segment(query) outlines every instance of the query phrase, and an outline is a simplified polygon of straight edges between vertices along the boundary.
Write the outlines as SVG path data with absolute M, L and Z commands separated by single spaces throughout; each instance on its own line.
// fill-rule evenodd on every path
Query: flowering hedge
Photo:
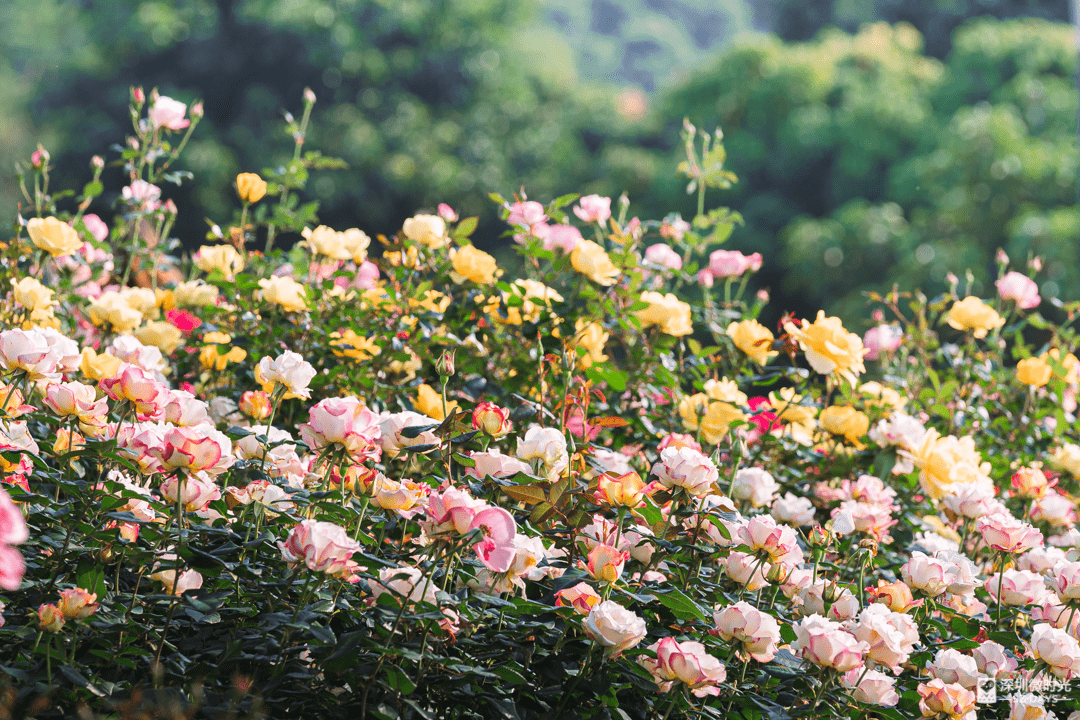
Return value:
M 50 193 L 48 154 L 39 148 L 23 171 L 23 219 L 2 255 L 10 290 L 3 301 L 0 542 L 2 706 L 13 715 L 280 717 L 344 713 L 371 718 L 922 717 L 975 718 L 979 680 L 1032 690 L 979 708 L 982 717 L 1064 717 L 1080 696 L 1067 682 L 1080 671 L 1080 533 L 1077 529 L 1076 334 L 1042 319 L 1036 285 L 1002 258 L 997 298 L 902 294 L 873 296 L 875 326 L 861 338 L 835 317 L 787 318 L 773 331 L 756 321 L 768 297 L 742 298 L 762 258 L 713 248 L 734 231 L 738 215 L 706 208 L 705 190 L 731 185 L 719 139 L 687 125 L 685 174 L 701 208 L 693 221 L 633 219 L 627 200 L 568 195 L 549 203 L 496 197 L 522 260 L 516 278 L 468 240 L 476 223 L 445 206 L 409 219 L 392 239 L 317 225 L 317 205 L 300 200 L 310 172 L 338 164 L 302 147 L 314 96 L 289 128 L 296 150 L 290 165 L 237 177 L 237 215 L 211 227 L 207 243 L 186 259 L 175 258 L 168 184 L 191 180 L 173 167 L 201 114 L 200 108 L 135 90 L 132 132 L 117 161 L 126 176 L 112 227 L 88 212 L 104 194 L 101 157 L 82 193 Z M 274 247 L 292 233 L 304 236 L 288 253 Z

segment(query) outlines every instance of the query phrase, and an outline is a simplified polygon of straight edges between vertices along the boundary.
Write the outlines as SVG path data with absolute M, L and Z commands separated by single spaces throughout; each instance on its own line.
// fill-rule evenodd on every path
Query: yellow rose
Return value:
M 218 295 L 218 289 L 214 286 L 208 284 L 200 279 L 181 283 L 175 288 L 174 293 L 177 304 L 181 306 L 201 306 L 212 305 L 216 302 Z
M 495 282 L 498 267 L 495 258 L 489 254 L 468 244 L 454 252 L 451 258 L 453 268 L 452 279 L 459 284 L 467 279 L 477 284 L 489 284 Z
M 785 331 L 798 341 L 813 369 L 819 373 L 827 375 L 834 373 L 846 379 L 854 386 L 859 374 L 865 372 L 863 357 L 867 353 L 858 334 L 846 332 L 839 317 L 826 317 L 823 311 L 819 311 L 813 324 L 809 323 L 804 319 L 801 327 L 791 322 L 785 324 Z
M 797 442 L 803 445 L 811 445 L 813 440 L 813 435 L 817 428 L 817 423 L 814 408 L 802 404 L 803 397 L 795 392 L 794 388 L 783 388 L 776 392 L 770 392 L 769 399 L 772 411 L 776 413 L 776 421 L 780 425 L 774 428 L 774 432 L 779 435 L 788 434 Z
M 1055 376 L 1060 378 L 1069 384 L 1077 384 L 1080 379 L 1080 360 L 1073 353 L 1067 353 L 1063 359 L 1061 356 L 1060 349 L 1053 348 L 1039 356 L 1041 360 L 1045 361 L 1053 367 Z M 1057 365 L 1061 366 L 1059 371 Z
M 779 354 L 771 349 L 775 337 L 770 330 L 752 318 L 739 322 L 733 322 L 726 328 L 726 333 L 732 340 L 737 348 L 746 354 L 759 365 L 765 365 L 769 359 Z
M 663 333 L 677 337 L 689 334 L 693 331 L 691 319 L 691 309 L 688 304 L 679 300 L 675 295 L 670 293 L 663 295 L 657 292 L 646 291 L 641 294 L 641 301 L 648 303 L 650 307 L 634 312 L 641 323 L 643 329 L 656 325 Z
M 236 176 L 236 184 L 238 195 L 243 202 L 250 203 L 254 203 L 259 201 L 266 194 L 267 188 L 267 184 L 259 175 L 252 173 L 242 173 Z
M 691 396 L 684 397 L 680 402 L 678 410 L 686 428 L 692 430 L 696 430 L 700 428 L 701 436 L 707 443 L 714 444 L 719 443 L 727 433 L 732 422 L 745 419 L 744 413 L 733 405 L 727 402 L 712 400 L 706 393 L 698 393 Z
M 39 321 L 46 320 L 52 316 L 52 309 L 54 304 L 53 297 L 54 291 L 47 288 L 34 278 L 27 277 L 20 280 L 11 279 L 14 301 L 29 312 L 31 321 Z
M 452 413 L 457 412 L 459 406 L 457 402 L 453 401 L 447 401 L 446 406 L 446 413 L 443 412 L 442 401 L 442 397 L 440 393 L 430 386 L 426 384 L 421 384 L 418 388 L 418 393 L 415 405 L 416 411 L 422 414 L 439 421 L 443 421 L 448 413 Z
M 80 365 L 80 370 L 84 376 L 93 381 L 99 381 L 105 378 L 113 377 L 121 364 L 121 360 L 112 355 L 106 353 L 98 354 L 92 347 L 83 349 Z
M 418 299 L 414 297 L 409 298 L 409 305 L 413 308 L 428 312 L 441 314 L 445 312 L 453 300 L 448 296 L 436 290 L 426 290 L 422 298 Z
M 175 294 L 171 289 L 158 289 L 154 290 L 156 307 L 164 311 L 172 310 L 176 307 L 177 301 Z
M 245 349 L 238 347 L 232 347 L 226 353 L 221 353 L 217 344 L 211 344 L 201 348 L 199 356 L 200 364 L 207 370 L 215 370 L 220 371 L 225 369 L 229 363 L 239 363 L 246 359 L 247 353 Z M 219 333 L 210 333 L 203 339 L 210 339 L 210 335 L 224 335 Z M 228 338 L 223 342 L 229 342 Z M 223 337 L 229 338 L 228 334 Z
M 1053 369 L 1044 357 L 1031 357 L 1018 361 L 1016 369 L 1016 376 L 1019 381 L 1027 385 L 1035 387 L 1043 387 L 1048 383 L 1053 373 Z
M 183 343 L 183 336 L 180 330 L 170 323 L 158 321 L 152 321 L 135 331 L 134 336 L 145 345 L 150 345 L 159 348 L 163 353 L 169 354 Z
M 312 230 L 305 229 L 303 234 L 308 245 L 315 254 L 338 260 L 351 259 L 352 253 L 346 248 L 344 234 L 338 232 L 327 226 L 321 225 Z
M 409 239 L 434 249 L 440 248 L 448 242 L 445 223 L 441 217 L 433 215 L 418 215 L 406 220 L 403 224 L 402 232 Z
M 258 282 L 263 298 L 266 302 L 277 304 L 289 312 L 301 312 L 307 308 L 305 297 L 306 290 L 305 286 L 288 277 L 277 276 L 269 278 L 260 279 Z
M 1080 446 L 1071 443 L 1067 443 L 1060 448 L 1054 451 L 1051 457 L 1055 464 L 1067 471 L 1075 477 L 1080 477 Z
M 358 265 L 364 262 L 367 258 L 367 250 L 370 244 L 370 237 L 358 228 L 350 228 L 341 233 L 344 250 L 348 252 L 353 261 Z
M 348 328 L 343 331 L 331 333 L 330 343 L 332 352 L 337 356 L 350 358 L 357 361 L 363 361 L 368 360 L 381 353 L 381 348 L 372 339 L 358 335 L 352 328 Z
M 588 240 L 580 240 L 571 252 L 571 262 L 575 270 L 585 275 L 599 285 L 608 286 L 614 285 L 620 274 L 619 270 L 611 261 L 605 250 L 595 242 Z
M 835 435 L 841 435 L 850 443 L 859 448 L 863 447 L 860 439 L 868 432 L 870 423 L 868 416 L 852 407 L 848 406 L 831 406 L 822 410 L 819 421 L 823 429 Z
M 512 285 L 515 294 L 523 299 L 520 305 L 509 304 L 507 294 L 503 293 L 480 300 L 484 305 L 484 311 L 497 323 L 510 325 L 520 325 L 524 322 L 538 322 L 544 310 L 550 307 L 552 302 L 561 302 L 565 299 L 555 290 L 538 281 L 529 279 L 516 279 Z M 505 302 L 506 308 L 502 307 Z
M 608 358 L 604 352 L 604 348 L 609 337 L 609 333 L 598 322 L 589 322 L 579 318 L 575 324 L 575 334 L 568 343 L 568 346 L 575 355 L 578 348 L 585 350 L 586 354 L 577 357 L 577 363 L 580 368 L 589 368 L 595 363 L 604 363 Z
M 145 317 L 157 317 L 158 301 L 157 296 L 153 290 L 149 288 L 125 287 L 119 291 L 120 297 L 130 308 L 139 312 Z
M 387 366 L 387 371 L 390 375 L 401 376 L 398 378 L 404 382 L 412 381 L 416 376 L 416 371 L 422 367 L 422 362 L 415 352 L 408 348 L 405 348 L 409 358 L 404 361 L 395 359 L 389 362 Z
M 870 396 L 872 399 L 865 402 L 867 408 L 879 407 L 886 411 L 893 409 L 898 410 L 903 410 L 909 400 L 892 388 L 875 381 L 862 383 L 858 390 L 861 394 Z
M 208 273 L 218 270 L 227 280 L 231 280 L 244 268 L 244 262 L 242 257 L 232 245 L 217 245 L 215 246 L 202 246 L 193 258 L 194 264 L 200 269 Z
M 47 252 L 54 258 L 69 255 L 78 250 L 84 244 L 73 227 L 52 216 L 45 218 L 32 218 L 27 223 L 27 231 L 31 240 L 38 248 Z
M 909 455 L 916 468 L 920 469 L 920 484 L 927 495 L 934 499 L 940 499 L 955 483 L 991 482 L 989 475 L 991 468 L 990 463 L 984 463 L 971 437 L 957 438 L 953 436 L 941 437 L 936 430 L 931 429 L 927 431 L 921 443 L 910 451 Z
M 92 299 L 88 310 L 91 322 L 98 326 L 108 325 L 116 334 L 129 334 L 142 323 L 143 315 L 140 311 L 133 309 L 119 292 L 109 291 L 101 294 L 98 298 Z
M 950 310 L 947 317 L 948 324 L 955 329 L 963 331 L 972 330 L 975 338 L 984 338 L 990 330 L 1002 326 L 1005 321 L 998 313 L 980 299 L 973 296 L 969 296 L 955 303 Z

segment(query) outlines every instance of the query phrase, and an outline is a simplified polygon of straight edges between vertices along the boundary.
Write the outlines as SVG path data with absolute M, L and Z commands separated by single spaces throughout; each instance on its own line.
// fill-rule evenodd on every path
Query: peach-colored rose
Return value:
M 307 307 L 305 296 L 308 288 L 289 277 L 278 276 L 269 278 L 263 278 L 258 281 L 262 298 L 267 302 L 279 305 L 288 312 L 303 312 Z
M 661 484 L 668 488 L 683 488 L 692 495 L 703 496 L 711 492 L 713 484 L 718 480 L 719 472 L 712 460 L 698 451 L 688 448 L 669 447 L 662 451 L 660 462 L 654 464 L 652 471 L 659 479 Z
M 641 296 L 641 300 L 649 306 L 634 313 L 644 329 L 655 326 L 659 327 L 660 331 L 668 335 L 679 337 L 693 333 L 691 314 L 691 307 L 672 293 L 662 294 L 658 292 L 645 291 Z
M 115 401 L 120 402 L 127 401 L 133 405 L 140 419 L 161 417 L 164 405 L 169 399 L 169 388 L 144 369 L 136 365 L 125 362 L 120 364 L 115 374 L 111 377 L 102 379 L 99 384 L 105 394 Z
M 80 588 L 70 588 L 60 591 L 60 599 L 57 605 L 65 619 L 84 619 L 95 613 L 99 606 L 97 602 L 97 595 Z
M 852 622 L 848 629 L 857 639 L 868 644 L 867 658 L 897 672 L 907 660 L 920 640 L 917 624 L 907 615 L 892 611 L 882 603 L 873 603 L 861 611 L 857 622 Z
M 283 399 L 297 398 L 306 399 L 310 397 L 309 383 L 316 374 L 315 369 L 300 354 L 287 350 L 275 358 L 264 356 L 255 368 L 255 378 L 262 386 L 264 392 L 272 395 L 280 385 L 284 391 Z
M 927 662 L 926 667 L 931 677 L 940 679 L 947 684 L 956 683 L 969 690 L 974 690 L 978 683 L 980 672 L 974 658 L 951 648 L 940 648 L 933 659 Z
M 503 437 L 510 431 L 512 426 L 509 409 L 501 407 L 494 403 L 488 402 L 482 402 L 475 407 L 472 414 L 473 429 L 480 430 L 496 439 Z
M 35 246 L 49 253 L 52 257 L 57 258 L 72 254 L 79 250 L 83 244 L 76 230 L 66 223 L 52 216 L 44 218 L 31 218 L 27 223 L 27 232 Z
M 732 340 L 736 347 L 748 356 L 759 365 L 765 365 L 771 358 L 776 356 L 778 352 L 772 349 L 774 337 L 770 330 L 752 318 L 738 322 L 733 322 L 728 325 L 726 333 Z
M 579 615 L 588 615 L 593 607 L 600 603 L 602 599 L 591 586 L 581 581 L 577 585 L 555 592 L 556 607 L 562 607 L 571 606 Z
M 597 544 L 588 554 L 587 563 L 582 563 L 582 567 L 587 570 L 592 577 L 599 582 L 607 584 L 612 584 L 618 581 L 622 573 L 623 567 L 629 556 L 628 552 L 620 551 L 613 547 L 605 544 Z
M 219 488 L 211 481 L 197 474 L 193 474 L 183 478 L 174 475 L 167 477 L 162 484 L 160 489 L 163 499 L 172 504 L 179 502 L 186 512 L 197 512 L 205 509 L 209 503 L 220 498 L 221 494 Z
M 378 416 L 365 408 L 358 399 L 351 397 L 323 399 L 309 410 L 309 422 L 300 425 L 300 437 L 313 450 L 317 451 L 329 445 L 338 444 L 354 455 L 359 454 L 377 456 L 380 431 Z
M 204 472 L 214 475 L 220 474 L 233 464 L 232 444 L 229 438 L 209 424 L 170 428 L 164 433 L 161 449 L 156 452 L 164 472 L 183 468 L 193 473 Z
M 926 683 L 920 683 L 917 688 L 920 698 L 919 707 L 923 717 L 946 717 L 950 720 L 976 720 L 975 706 L 976 698 L 975 693 L 958 684 L 948 684 L 939 679 L 935 678 Z
M 38 618 L 38 625 L 41 630 L 53 633 L 59 632 L 62 628 L 65 622 L 63 614 L 58 606 L 50 604 L 40 604 L 37 614 Z

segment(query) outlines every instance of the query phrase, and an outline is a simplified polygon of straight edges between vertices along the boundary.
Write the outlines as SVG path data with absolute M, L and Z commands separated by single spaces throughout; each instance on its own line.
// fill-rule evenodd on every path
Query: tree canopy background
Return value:
M 476 242 L 489 249 L 505 242 L 487 193 L 524 191 L 542 201 L 567 192 L 630 193 L 632 214 L 657 218 L 674 206 L 691 216 L 694 204 L 673 172 L 680 155 L 679 129 L 685 116 L 705 131 L 721 126 L 738 185 L 708 199 L 740 211 L 746 219 L 729 243 L 766 256 L 760 281 L 772 289 L 776 311 L 817 307 L 859 318 L 866 287 L 941 290 L 946 273 L 973 269 L 977 291 L 987 292 L 998 246 L 1022 263 L 1031 252 L 1044 256 L 1043 293 L 1080 299 L 1078 250 L 1076 40 L 1067 20 L 1067 2 L 1035 3 L 1021 0 L 813 1 L 595 0 L 591 3 L 525 0 L 145 0 L 127 3 L 8 0 L 0 27 L 0 157 L 8 168 L 41 141 L 52 153 L 58 187 L 77 187 L 89 177 L 88 160 L 124 136 L 129 85 L 153 88 L 187 102 L 202 97 L 207 112 L 182 161 L 200 180 L 165 190 L 182 209 L 176 233 L 188 247 L 201 243 L 209 222 L 226 222 L 236 205 L 231 183 L 235 173 L 273 167 L 292 156 L 280 112 L 299 110 L 302 89 L 310 86 L 318 97 L 309 146 L 347 161 L 349 170 L 318 172 L 310 185 L 324 223 L 390 235 L 409 215 L 442 202 L 483 218 Z M 0 179 L 5 225 L 13 219 L 16 197 L 10 174 Z M 968 19 L 979 12 L 1002 18 L 1031 15 L 1049 19 Z M 111 197 L 92 209 L 107 216 Z M 750 29 L 778 31 L 779 35 L 750 35 Z

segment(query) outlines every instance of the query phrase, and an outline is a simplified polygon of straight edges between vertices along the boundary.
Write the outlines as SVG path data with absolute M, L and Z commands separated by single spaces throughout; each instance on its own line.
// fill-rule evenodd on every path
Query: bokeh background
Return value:
M 235 173 L 272 167 L 292 156 L 281 112 L 299 112 L 305 86 L 318 95 L 309 146 L 347 161 L 348 170 L 317 172 L 309 186 L 324 223 L 391 235 L 409 215 L 442 202 L 482 219 L 476 244 L 507 256 L 502 226 L 486 193 L 525 193 L 543 202 L 568 192 L 630 195 L 632 215 L 657 219 L 676 211 L 692 217 L 695 203 L 676 174 L 683 117 L 705 130 L 722 127 L 737 186 L 709 196 L 710 205 L 729 205 L 746 218 L 726 246 L 763 255 L 766 263 L 755 281 L 772 292 L 774 312 L 824 309 L 856 322 L 866 319 L 864 290 L 888 288 L 942 290 L 947 272 L 975 274 L 974 292 L 991 293 L 995 251 L 1002 247 L 1019 266 L 1035 253 L 1046 262 L 1039 279 L 1044 296 L 1080 300 L 1080 215 L 1077 210 L 1077 41 L 1068 0 L 246 0 L 3 0 L 0 17 L 0 223 L 13 223 L 18 199 L 11 168 L 40 142 L 53 154 L 57 187 L 80 187 L 90 177 L 89 158 L 122 140 L 128 127 L 128 87 L 137 84 L 187 102 L 202 98 L 207 112 L 182 161 L 198 180 L 165 190 L 182 211 L 176 231 L 187 247 L 200 244 L 210 222 L 227 221 L 237 206 L 231 184 Z M 108 217 L 113 197 L 106 195 L 92 210 Z

